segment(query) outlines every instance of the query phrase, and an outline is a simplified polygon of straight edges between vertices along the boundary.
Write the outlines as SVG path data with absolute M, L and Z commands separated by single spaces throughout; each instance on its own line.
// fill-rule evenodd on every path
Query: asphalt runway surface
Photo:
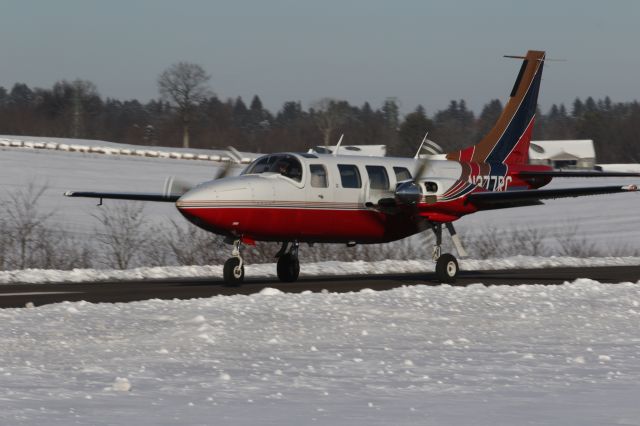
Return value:
M 367 288 L 379 291 L 410 285 L 441 285 L 437 281 L 434 273 L 413 273 L 409 274 L 395 274 L 303 277 L 294 283 L 281 283 L 277 279 L 249 278 L 240 286 L 228 286 L 218 277 L 196 278 L 183 278 L 106 282 L 30 284 L 20 284 L 0 285 L 0 308 L 24 307 L 31 304 L 35 306 L 66 301 L 86 301 L 94 303 L 111 303 L 136 301 L 156 298 L 161 299 L 185 299 L 209 297 L 219 295 L 254 294 L 267 287 L 275 288 L 284 292 L 295 293 L 309 290 L 315 292 L 326 290 L 332 292 L 353 292 Z M 640 266 L 617 266 L 615 267 L 523 269 L 489 271 L 461 271 L 455 286 L 464 286 L 477 283 L 488 285 L 511 285 L 530 284 L 557 285 L 580 278 L 590 278 L 604 283 L 635 282 L 640 281 Z

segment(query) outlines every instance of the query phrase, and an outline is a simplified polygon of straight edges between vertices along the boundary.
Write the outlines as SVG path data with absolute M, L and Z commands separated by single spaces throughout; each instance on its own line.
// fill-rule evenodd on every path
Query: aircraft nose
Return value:
M 248 222 L 246 215 L 247 209 L 242 208 L 251 200 L 251 191 L 246 185 L 242 185 L 233 182 L 211 182 L 192 189 L 183 195 L 175 204 L 183 216 L 197 226 L 215 233 L 224 235 L 239 233 Z
M 210 199 L 214 196 L 216 192 L 214 188 L 210 188 L 206 189 L 201 185 L 191 189 L 185 193 L 178 199 L 177 204 L 178 208 L 186 207 L 190 204 L 196 203 Z

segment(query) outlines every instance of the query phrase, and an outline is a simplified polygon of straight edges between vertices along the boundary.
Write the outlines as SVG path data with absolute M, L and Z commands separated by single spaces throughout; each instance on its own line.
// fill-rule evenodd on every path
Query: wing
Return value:
M 543 204 L 541 200 L 597 195 L 637 191 L 637 185 L 629 185 L 625 186 L 613 186 L 591 187 L 559 189 L 533 190 L 519 190 L 499 192 L 479 192 L 468 195 L 465 202 L 473 204 L 481 209 L 495 209 L 526 206 L 537 205 Z
M 133 200 L 140 201 L 172 202 L 175 203 L 180 197 L 180 195 L 176 195 L 156 193 L 125 193 L 103 192 L 90 192 L 68 191 L 63 194 L 68 197 L 83 197 L 105 199 Z
M 584 177 L 639 177 L 640 173 L 626 172 L 616 172 L 600 171 L 587 170 L 583 171 L 521 171 L 517 172 L 517 175 L 524 178 L 529 177 Z

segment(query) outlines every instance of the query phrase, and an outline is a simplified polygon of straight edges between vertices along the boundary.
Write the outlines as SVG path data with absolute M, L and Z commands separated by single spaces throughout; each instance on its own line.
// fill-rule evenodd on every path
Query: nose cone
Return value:
M 217 205 L 222 202 L 239 201 L 244 198 L 250 197 L 250 190 L 246 183 L 233 178 L 221 180 L 212 181 L 201 184 L 190 190 L 180 197 L 177 203 L 179 209 L 194 207 L 201 207 L 205 205 Z
M 251 191 L 247 184 L 235 178 L 229 178 L 202 184 L 192 189 L 179 198 L 176 205 L 184 217 L 197 226 L 215 233 L 226 235 L 236 232 L 241 222 L 237 211 L 242 209 L 251 199 Z

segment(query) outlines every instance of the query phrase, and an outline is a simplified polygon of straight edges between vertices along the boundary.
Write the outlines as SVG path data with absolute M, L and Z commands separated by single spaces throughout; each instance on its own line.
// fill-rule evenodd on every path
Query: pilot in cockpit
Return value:
M 284 161 L 280 161 L 278 165 L 278 173 L 286 177 L 290 177 L 289 172 L 290 166 L 288 162 L 283 160 Z

